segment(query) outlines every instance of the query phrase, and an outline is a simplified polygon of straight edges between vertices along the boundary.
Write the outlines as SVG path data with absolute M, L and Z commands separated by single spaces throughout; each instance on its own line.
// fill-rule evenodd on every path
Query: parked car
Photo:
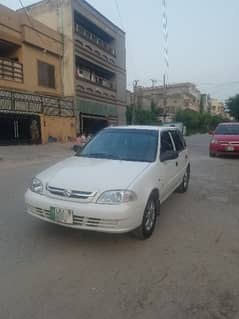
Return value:
M 239 155 L 239 123 L 233 122 L 228 122 L 226 123 L 222 123 L 218 125 L 215 131 L 215 132 L 210 133 L 212 134 L 212 138 L 210 142 L 209 149 L 209 154 L 212 158 L 218 155 L 225 155 L 230 154 Z
M 53 166 L 34 177 L 30 186 L 25 195 L 25 200 L 28 213 L 43 220 L 69 227 L 83 229 L 113 233 L 123 233 L 133 231 L 139 237 L 143 239 L 150 237 L 154 230 L 156 221 L 160 206 L 175 190 L 182 193 L 187 191 L 190 175 L 190 166 L 187 147 L 181 132 L 176 128 L 144 126 L 128 126 L 124 127 L 106 128 L 96 135 L 84 148 L 81 152 Z

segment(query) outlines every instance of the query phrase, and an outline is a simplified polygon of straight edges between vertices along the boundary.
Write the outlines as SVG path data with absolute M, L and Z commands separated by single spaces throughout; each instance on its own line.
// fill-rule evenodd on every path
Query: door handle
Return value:
M 176 160 L 176 166 L 178 166 L 178 162 Z

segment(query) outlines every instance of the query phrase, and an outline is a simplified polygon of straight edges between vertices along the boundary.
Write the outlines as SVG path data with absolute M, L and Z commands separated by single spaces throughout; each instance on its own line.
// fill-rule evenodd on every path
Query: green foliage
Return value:
M 151 125 L 156 123 L 157 118 L 155 113 L 151 111 L 138 109 L 135 113 L 135 123 L 133 124 L 146 125 Z
M 132 123 L 133 111 L 133 107 L 131 106 L 127 106 L 126 113 L 126 121 L 127 125 L 130 125 Z
M 228 108 L 231 115 L 238 121 L 239 121 L 239 94 L 235 95 L 234 97 L 230 97 L 227 102 L 226 104 Z
M 219 123 L 226 121 L 226 119 L 225 119 L 220 116 L 216 116 L 209 113 L 203 112 L 198 113 L 192 110 L 181 110 L 176 113 L 175 117 L 175 121 L 177 122 L 181 122 L 186 126 L 188 135 L 189 134 L 198 133 L 205 133 L 209 131 L 210 130 L 214 130 Z
M 143 110 L 137 107 L 136 106 L 135 110 L 135 112 L 133 108 L 133 106 L 128 106 L 126 112 L 126 120 L 128 125 L 132 124 L 132 123 L 133 117 L 133 111 L 134 111 L 134 122 L 133 124 L 140 125 L 152 125 L 159 124 L 159 122 L 157 120 L 157 116 L 155 108 L 151 106 L 151 110 Z

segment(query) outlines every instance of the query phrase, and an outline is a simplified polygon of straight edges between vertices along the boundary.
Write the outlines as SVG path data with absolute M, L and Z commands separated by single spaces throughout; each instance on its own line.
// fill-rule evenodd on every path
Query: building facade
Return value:
M 87 133 L 94 133 L 103 127 L 112 124 L 125 124 L 126 100 L 126 64 L 125 33 L 96 10 L 84 0 L 44 0 L 26 8 L 30 15 L 36 19 L 63 34 L 64 41 L 63 56 L 63 89 L 65 95 L 75 96 L 78 129 Z
M 62 40 L 60 34 L 23 13 L 13 11 L 4 6 L 0 5 L 0 144 L 40 142 L 45 143 L 52 137 L 60 141 L 65 141 L 69 139 L 74 138 L 76 133 L 73 101 L 72 96 L 65 97 L 63 94 L 61 73 L 62 57 Z M 35 131 L 35 137 L 33 142 L 33 131 Z
M 214 98 L 210 98 L 209 103 L 209 110 L 212 115 L 219 115 L 225 117 L 228 115 L 225 112 L 225 107 L 223 102 L 219 100 Z
M 167 120 L 171 120 L 178 110 L 183 110 L 188 109 L 193 110 L 197 112 L 200 110 L 200 92 L 193 83 L 179 83 L 177 84 L 171 84 L 166 86 L 166 89 L 162 86 L 148 87 L 150 88 L 142 87 L 138 87 L 136 91 L 136 105 L 141 108 L 150 110 L 152 102 L 157 109 L 161 110 L 161 112 Z

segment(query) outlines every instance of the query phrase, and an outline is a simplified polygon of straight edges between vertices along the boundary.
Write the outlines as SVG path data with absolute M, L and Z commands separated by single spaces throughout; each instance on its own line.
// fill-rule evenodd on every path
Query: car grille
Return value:
M 119 225 L 119 220 L 105 219 L 96 218 L 88 217 L 83 216 L 73 215 L 73 225 L 84 226 L 92 228 L 98 228 L 96 227 L 105 228 L 115 228 Z M 35 207 L 28 205 L 28 207 L 31 213 L 36 215 L 50 220 L 50 210 L 43 209 Z
M 92 198 L 96 195 L 96 192 L 87 192 L 83 191 L 69 190 L 61 188 L 54 187 L 47 185 L 47 189 L 49 193 L 57 196 L 64 197 L 64 199 L 73 199 L 84 200 L 88 200 Z
M 103 219 L 97 218 L 93 218 L 78 216 L 74 216 L 73 219 L 73 223 L 78 225 L 82 225 L 93 228 L 101 227 L 104 228 L 112 228 L 117 227 L 117 226 L 119 222 L 118 220 Z

